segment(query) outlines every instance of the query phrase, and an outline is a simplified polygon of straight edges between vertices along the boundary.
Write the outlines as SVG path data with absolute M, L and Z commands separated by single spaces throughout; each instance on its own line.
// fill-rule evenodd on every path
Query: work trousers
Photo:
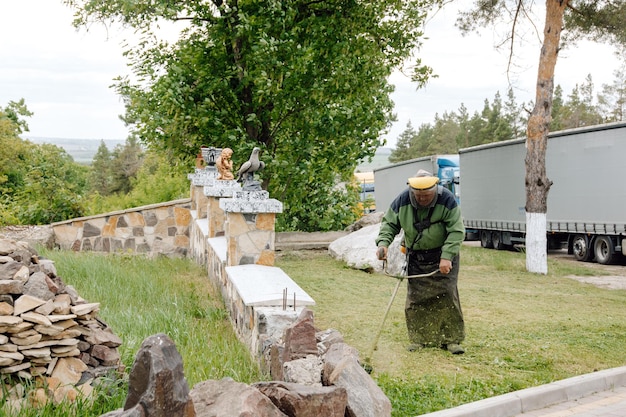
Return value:
M 465 339 L 464 321 L 460 303 L 457 285 L 459 269 L 459 255 L 452 259 L 452 270 L 447 276 L 438 272 L 432 276 L 424 278 L 414 278 L 408 279 L 408 286 L 405 313 L 409 339 L 412 344 L 436 347 L 454 343 L 459 344 Z M 428 273 L 439 268 L 439 260 L 432 260 L 428 263 L 418 260 L 418 256 L 409 255 L 408 275 L 414 275 Z

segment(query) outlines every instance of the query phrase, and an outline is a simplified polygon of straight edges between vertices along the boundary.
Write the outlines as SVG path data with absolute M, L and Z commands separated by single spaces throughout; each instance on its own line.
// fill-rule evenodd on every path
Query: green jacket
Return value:
M 450 260 L 459 254 L 460 248 L 465 236 L 465 230 L 462 219 L 460 208 L 451 191 L 439 185 L 437 196 L 430 207 L 418 208 L 412 193 L 409 188 L 396 197 L 383 217 L 379 234 L 376 240 L 376 245 L 388 247 L 400 230 L 404 230 L 404 245 L 414 250 L 422 250 L 442 248 L 441 258 Z M 422 231 L 422 236 L 418 238 L 418 231 L 415 224 L 426 219 L 431 211 L 432 206 L 432 211 L 430 219 L 431 225 Z

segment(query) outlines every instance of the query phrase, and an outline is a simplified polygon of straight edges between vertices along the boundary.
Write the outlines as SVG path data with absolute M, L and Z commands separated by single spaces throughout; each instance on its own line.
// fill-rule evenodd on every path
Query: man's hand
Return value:
M 377 248 L 377 256 L 378 260 L 386 260 L 387 258 L 387 254 L 388 248 L 383 246 L 381 246 Z
M 439 269 L 442 274 L 446 275 L 451 271 L 452 267 L 452 261 L 450 260 L 441 258 L 440 261 L 439 265 Z

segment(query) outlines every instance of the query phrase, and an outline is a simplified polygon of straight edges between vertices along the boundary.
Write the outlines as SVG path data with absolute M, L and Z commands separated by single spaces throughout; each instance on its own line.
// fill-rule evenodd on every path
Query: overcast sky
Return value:
M 92 139 L 126 139 L 128 132 L 118 116 L 124 112 L 122 102 L 110 87 L 115 77 L 129 73 L 120 47 L 124 34 L 112 29 L 107 32 L 101 25 L 77 31 L 71 26 L 72 11 L 57 0 L 0 1 L 0 107 L 23 98 L 34 116 L 27 120 L 30 130 L 25 136 L 34 137 Z M 409 119 L 415 128 L 433 121 L 435 114 L 457 110 L 462 102 L 471 113 L 481 110 L 485 99 L 492 100 L 497 90 L 504 98 L 509 85 L 506 72 L 507 52 L 496 52 L 493 47 L 501 35 L 486 31 L 480 36 L 462 37 L 453 24 L 457 14 L 451 10 L 444 10 L 436 15 L 424 28 L 429 38 L 418 53 L 423 62 L 433 67 L 438 77 L 429 82 L 426 88 L 418 91 L 408 78 L 397 71 L 390 80 L 397 86 L 393 98 L 398 119 L 387 136 L 387 146 L 393 147 L 399 134 L 404 131 Z M 591 73 L 598 93 L 602 84 L 612 82 L 617 60 L 608 46 L 584 44 L 573 50 L 563 51 L 558 60 L 555 82 L 563 87 L 567 95 L 576 83 L 583 83 L 587 74 Z M 540 44 L 535 41 L 517 49 L 516 68 L 510 76 L 519 103 L 533 100 Z

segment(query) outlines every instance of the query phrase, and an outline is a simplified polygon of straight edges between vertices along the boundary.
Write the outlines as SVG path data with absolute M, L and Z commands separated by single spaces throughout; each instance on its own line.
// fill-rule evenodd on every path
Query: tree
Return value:
M 450 154 L 457 153 L 459 149 L 480 144 L 511 139 L 515 138 L 520 118 L 518 112 L 520 108 L 517 104 L 513 92 L 509 91 L 507 104 L 503 105 L 498 91 L 496 93 L 492 104 L 485 98 L 483 109 L 480 113 L 476 112 L 470 119 L 466 108 L 462 103 L 458 110 L 458 114 L 454 112 L 444 112 L 442 116 L 436 114 L 433 124 L 427 123 L 421 125 L 416 133 L 409 121 L 407 128 L 400 136 L 396 146 L 389 157 L 389 161 L 393 163 L 436 154 Z
M 436 0 L 357 2 L 352 0 L 292 1 L 215 0 L 208 2 L 192 2 L 157 0 L 136 0 L 130 5 L 126 0 L 66 0 L 76 11 L 76 26 L 87 25 L 92 21 L 108 22 L 117 21 L 130 26 L 144 34 L 143 42 L 127 51 L 136 81 L 119 78 L 116 88 L 126 101 L 126 120 L 144 143 L 154 148 L 173 150 L 178 163 L 191 160 L 202 145 L 233 148 L 235 165 L 245 162 L 254 146 L 260 146 L 266 167 L 261 173 L 264 188 L 284 203 L 284 214 L 278 218 L 277 229 L 328 230 L 340 228 L 354 220 L 350 206 L 358 201 L 356 190 L 335 188 L 337 183 L 350 182 L 358 161 L 371 158 L 382 143 L 380 137 L 391 125 L 393 105 L 389 95 L 393 88 L 387 77 L 408 58 L 421 39 L 420 27 L 427 7 Z M 187 23 L 174 45 L 158 40 L 154 28 L 165 21 Z M 411 79 L 423 84 L 431 71 L 417 60 Z
M 591 73 L 586 78 L 584 83 L 580 84 L 576 84 L 566 101 L 559 109 L 559 117 L 562 129 L 582 127 L 599 124 L 605 122 L 597 107 L 594 103 L 594 88 Z
M 90 189 L 102 195 L 109 195 L 112 181 L 111 176 L 111 154 L 103 139 L 101 142 L 93 159 L 91 166 L 91 173 L 89 179 L 89 185 Z
M 614 73 L 615 79 L 612 84 L 604 84 L 602 87 L 602 93 L 598 95 L 598 106 L 605 117 L 607 122 L 614 122 L 626 120 L 626 58 L 624 54 L 626 53 L 626 47 L 621 49 L 618 55 L 621 59 L 621 66 Z
M 88 167 L 75 163 L 70 155 L 60 147 L 49 144 L 29 144 L 29 152 L 23 186 L 15 193 L 14 205 L 18 211 L 16 215 L 21 224 L 46 224 L 83 216 L 84 212 L 83 198 L 87 189 Z
M 555 88 L 553 95 L 553 101 L 551 113 L 550 131 L 556 131 L 564 129 L 564 123 L 562 119 L 563 115 L 564 102 L 563 97 L 563 88 L 559 84 Z
M 526 190 L 526 264 L 528 271 L 547 274 L 546 237 L 547 196 L 552 183 L 546 175 L 545 162 L 545 155 L 551 118 L 554 86 L 554 74 L 559 50 L 564 46 L 561 42 L 561 35 L 563 30 L 569 31 L 569 37 L 563 38 L 571 42 L 584 37 L 599 41 L 607 41 L 622 45 L 626 44 L 626 28 L 623 24 L 626 18 L 626 1 L 559 0 L 546 0 L 542 48 L 540 53 L 535 102 L 528 121 L 526 146 L 527 152 L 525 160 L 526 168 L 525 184 Z M 459 22 L 459 27 L 465 31 L 501 20 L 507 20 L 511 25 L 508 40 L 512 50 L 519 33 L 520 23 L 524 16 L 529 16 L 528 12 L 535 2 L 525 0 L 477 0 L 473 10 L 462 13 Z
M 18 135 L 29 130 L 27 123 L 23 118 L 32 116 L 34 114 L 29 111 L 25 103 L 25 101 L 22 97 L 18 102 L 10 101 L 4 109 L 0 109 L 0 121 L 4 120 L 12 122 L 11 125 L 16 135 Z
M 441 154 L 449 154 L 458 152 L 457 143 L 457 137 L 461 134 L 456 115 L 453 113 L 444 112 L 442 116 L 440 117 L 436 114 L 433 130 L 433 135 L 426 152 L 430 155 Z
M 143 150 L 135 137 L 131 135 L 123 145 L 117 145 L 111 155 L 111 163 L 109 169 L 111 180 L 109 193 L 126 193 L 130 192 L 132 187 L 131 182 L 136 176 L 142 164 L 143 158 Z
M 392 151 L 389 157 L 389 162 L 394 163 L 410 159 L 414 157 L 411 151 L 411 147 L 417 135 L 417 133 L 413 127 L 410 120 L 407 124 L 406 128 L 399 136 L 397 141 L 396 146 Z

